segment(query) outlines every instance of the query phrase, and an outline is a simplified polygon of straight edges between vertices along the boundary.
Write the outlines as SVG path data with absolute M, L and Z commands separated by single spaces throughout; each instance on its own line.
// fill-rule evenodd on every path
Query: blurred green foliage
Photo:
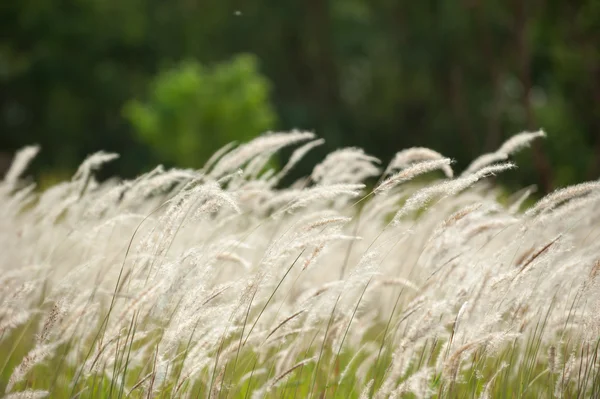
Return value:
M 256 57 L 249 55 L 240 55 L 230 62 L 219 64 L 207 69 L 196 62 L 186 62 L 160 74 L 151 82 L 150 94 L 147 102 L 133 100 L 126 104 L 124 111 L 125 116 L 131 123 L 142 141 L 150 145 L 162 159 L 188 166 L 200 167 L 206 159 L 222 146 L 236 140 L 248 140 L 272 128 L 276 117 L 269 103 L 269 82 L 258 73 Z
M 600 177 L 600 3 L 594 0 L 575 2 L 544 0 L 443 0 L 423 2 L 400 0 L 219 0 L 19 0 L 0 4 L 0 151 L 10 152 L 27 143 L 38 142 L 43 148 L 37 167 L 49 170 L 74 168 L 88 153 L 101 149 L 123 153 L 112 172 L 130 176 L 158 162 L 197 165 L 206 154 L 203 148 L 215 148 L 227 137 L 244 140 L 272 117 L 240 113 L 211 127 L 211 110 L 241 107 L 242 100 L 225 100 L 230 90 L 213 96 L 216 104 L 201 95 L 203 90 L 219 90 L 218 85 L 198 86 L 199 93 L 191 93 L 198 80 L 212 79 L 240 54 L 253 54 L 258 61 L 256 74 L 266 77 L 273 89 L 267 97 L 276 114 L 276 129 L 300 128 L 314 130 L 328 141 L 326 151 L 344 145 L 360 146 L 386 161 L 398 150 L 410 146 L 428 146 L 457 159 L 458 169 L 484 151 L 494 150 L 506 137 L 523 130 L 545 128 L 550 138 L 519 157 L 518 185 L 539 182 L 543 188 Z M 173 100 L 157 96 L 158 86 L 186 84 L 177 80 L 190 80 Z M 250 90 L 256 80 L 248 75 L 250 82 L 235 90 Z M 167 107 L 181 107 L 176 116 L 167 116 Z M 180 105 L 188 95 L 196 104 Z

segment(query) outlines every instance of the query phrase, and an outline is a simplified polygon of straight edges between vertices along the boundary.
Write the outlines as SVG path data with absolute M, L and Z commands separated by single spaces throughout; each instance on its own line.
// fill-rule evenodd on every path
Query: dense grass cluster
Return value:
M 30 147 L 19 152 L 0 189 L 0 395 L 9 398 L 67 397 L 360 398 L 415 397 L 519 398 L 600 396 L 600 181 L 588 182 L 555 192 L 526 207 L 530 188 L 501 201 L 490 176 L 515 168 L 508 158 L 544 133 L 528 132 L 512 137 L 496 152 L 479 157 L 461 175 L 455 175 L 451 160 L 428 148 L 413 148 L 399 152 L 387 167 L 358 148 L 346 148 L 331 153 L 306 177 L 286 186 L 281 181 L 305 154 L 323 142 L 308 132 L 296 132 L 268 134 L 242 145 L 224 147 L 201 170 L 155 169 L 133 180 L 96 182 L 93 171 L 117 156 L 101 152 L 87 158 L 72 179 L 40 192 L 20 178 L 38 148 Z M 280 148 L 297 146 L 286 165 L 274 171 L 270 159 Z

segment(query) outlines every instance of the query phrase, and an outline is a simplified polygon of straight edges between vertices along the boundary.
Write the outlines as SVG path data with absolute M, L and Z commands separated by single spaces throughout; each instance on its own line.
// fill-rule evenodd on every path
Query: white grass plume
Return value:
M 92 172 L 96 170 L 102 165 L 109 162 L 119 158 L 119 154 L 113 153 L 107 153 L 103 151 L 100 151 L 89 156 L 80 166 L 74 175 L 72 180 L 86 179 Z
M 378 194 L 389 190 L 397 185 L 410 180 L 418 176 L 435 170 L 448 168 L 451 163 L 450 158 L 444 158 L 436 160 L 425 161 L 414 164 L 391 176 L 385 180 L 375 188 L 374 192 Z
M 545 132 L 541 130 L 534 132 L 523 132 L 516 135 L 505 141 L 499 149 L 492 153 L 485 154 L 475 159 L 465 170 L 462 175 L 467 175 L 478 171 L 488 165 L 506 160 L 509 156 L 522 149 L 530 145 L 531 142 L 538 138 L 546 137 Z
M 39 153 L 40 147 L 36 145 L 28 146 L 21 149 L 16 153 L 11 165 L 4 178 L 4 182 L 13 187 L 15 184 L 22 175 L 33 158 Z
M 438 152 L 428 148 L 422 147 L 413 147 L 396 153 L 383 174 L 383 178 L 396 169 L 403 169 L 420 162 L 437 160 L 445 158 L 443 155 Z M 442 167 L 442 169 L 447 178 L 453 178 L 453 171 L 449 165 Z
M 373 165 L 380 163 L 379 159 L 365 154 L 363 150 L 358 148 L 350 147 L 337 150 L 327 155 L 322 162 L 315 166 L 311 175 L 312 180 L 318 183 L 323 184 L 356 183 L 368 177 L 378 175 L 379 169 Z
M 221 177 L 225 174 L 241 167 L 246 163 L 259 155 L 270 154 L 284 147 L 304 141 L 309 140 L 315 137 L 314 133 L 308 132 L 295 131 L 288 133 L 274 133 L 266 134 L 251 141 L 222 156 L 210 172 L 209 175 L 215 178 Z

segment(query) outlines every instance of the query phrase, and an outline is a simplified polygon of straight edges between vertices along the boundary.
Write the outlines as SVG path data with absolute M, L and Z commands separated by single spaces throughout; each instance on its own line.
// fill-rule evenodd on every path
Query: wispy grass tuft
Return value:
M 487 178 L 499 173 L 517 173 L 507 158 L 545 135 L 542 131 L 520 133 L 507 141 L 496 151 L 478 158 L 456 178 L 449 159 L 431 149 L 416 147 L 398 152 L 388 166 L 358 148 L 344 148 L 329 154 L 306 177 L 281 188 L 289 171 L 312 149 L 324 143 L 311 132 L 269 133 L 248 143 L 223 147 L 200 171 L 157 168 L 131 181 L 96 181 L 95 171 L 118 155 L 99 152 L 87 158 L 72 179 L 40 192 L 22 180 L 27 166 L 40 149 L 35 146 L 23 148 L 0 186 L 0 395 L 7 398 L 180 398 L 408 398 L 457 397 L 481 398 L 598 397 L 600 393 L 600 200 L 598 180 L 557 190 L 521 212 L 532 188 L 516 193 L 506 206 Z M 267 169 L 268 161 L 280 148 L 297 146 L 281 170 Z M 414 177 L 435 172 L 426 182 Z

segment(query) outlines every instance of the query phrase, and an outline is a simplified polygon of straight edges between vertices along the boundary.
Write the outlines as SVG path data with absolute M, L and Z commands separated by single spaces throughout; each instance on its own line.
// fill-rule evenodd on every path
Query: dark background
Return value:
M 383 0 L 3 0 L 0 7 L 0 170 L 4 170 L 13 152 L 23 145 L 37 143 L 43 148 L 32 169 L 42 184 L 69 176 L 86 155 L 101 149 L 122 154 L 108 172 L 130 177 L 158 163 L 197 168 L 217 149 L 231 140 L 245 141 L 265 130 L 313 129 L 328 142 L 301 167 L 307 168 L 329 150 L 344 146 L 358 146 L 387 162 L 401 148 L 425 145 L 456 159 L 459 170 L 475 156 L 498 147 L 504 139 L 520 131 L 544 128 L 549 137 L 518 156 L 519 169 L 507 184 L 538 184 L 543 190 L 600 177 L 600 5 L 599 1 L 503 0 L 407 1 Z

